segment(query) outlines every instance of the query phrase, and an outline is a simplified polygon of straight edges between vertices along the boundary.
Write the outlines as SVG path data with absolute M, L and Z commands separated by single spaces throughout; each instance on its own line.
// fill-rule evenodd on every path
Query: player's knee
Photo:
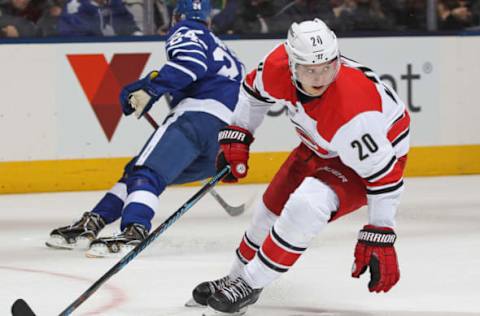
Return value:
M 275 224 L 275 231 L 288 242 L 298 246 L 308 246 L 309 241 L 321 231 L 325 226 L 330 218 L 332 213 L 338 208 L 338 198 L 332 189 L 317 179 L 313 178 L 306 178 L 293 194 L 292 194 L 287 202 L 280 218 Z
M 268 209 L 262 199 L 258 199 L 257 203 L 251 223 L 247 230 L 247 235 L 251 241 L 258 245 L 261 244 L 268 234 L 270 229 L 276 220 L 279 217 Z
M 166 186 L 166 182 L 156 173 L 152 169 L 141 167 L 136 169 L 128 176 L 126 180 L 127 188 L 127 193 L 129 194 L 135 191 L 147 191 L 152 193 L 157 196 L 161 194 Z

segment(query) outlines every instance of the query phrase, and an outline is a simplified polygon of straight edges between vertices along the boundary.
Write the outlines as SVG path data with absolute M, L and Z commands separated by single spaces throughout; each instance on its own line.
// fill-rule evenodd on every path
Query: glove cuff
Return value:
M 218 140 L 220 144 L 239 143 L 244 144 L 248 146 L 253 142 L 254 138 L 250 131 L 247 130 L 238 126 L 234 126 L 230 125 L 223 128 L 219 130 Z
M 365 225 L 362 230 L 360 230 L 358 237 L 358 242 L 374 246 L 386 247 L 393 246 L 397 237 L 395 233 L 392 228 L 386 227 L 381 227 L 370 225 Z
M 159 72 L 157 71 L 151 71 L 147 76 L 143 78 L 144 83 L 143 90 L 147 92 L 154 100 L 158 100 L 161 96 L 161 93 L 157 92 L 157 90 L 153 81 L 156 77 L 158 77 Z

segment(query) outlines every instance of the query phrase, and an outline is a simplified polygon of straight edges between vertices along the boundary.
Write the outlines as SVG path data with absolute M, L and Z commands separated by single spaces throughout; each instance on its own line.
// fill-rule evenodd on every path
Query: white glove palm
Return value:
M 129 96 L 129 103 L 131 107 L 135 110 L 135 115 L 138 119 L 139 118 L 146 106 L 150 101 L 152 97 L 146 92 L 143 90 L 139 90 L 132 92 Z

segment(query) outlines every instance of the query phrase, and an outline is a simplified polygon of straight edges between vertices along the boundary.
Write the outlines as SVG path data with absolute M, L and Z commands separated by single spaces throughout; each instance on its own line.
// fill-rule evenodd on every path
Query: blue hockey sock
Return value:
M 121 181 L 114 185 L 110 191 L 102 198 L 92 210 L 92 212 L 97 214 L 101 216 L 107 224 L 111 223 L 121 217 L 122 211 L 127 194 L 127 188 L 126 184 Z
M 151 221 L 154 215 L 156 206 L 144 204 L 145 200 L 143 198 L 143 202 L 140 203 L 136 202 L 131 202 L 125 207 L 124 211 L 124 215 L 122 216 L 121 229 L 122 231 L 130 224 L 136 223 L 144 226 L 148 232 L 151 228 Z M 154 196 L 156 197 L 158 204 L 158 197 Z
M 158 197 L 165 188 L 166 184 L 164 180 L 159 177 L 155 172 L 147 168 L 139 168 L 132 173 L 127 179 L 127 190 L 128 194 L 123 211 L 122 217 L 121 228 L 123 230 L 127 226 L 134 223 L 141 224 L 149 231 L 151 228 L 151 221 L 158 206 Z

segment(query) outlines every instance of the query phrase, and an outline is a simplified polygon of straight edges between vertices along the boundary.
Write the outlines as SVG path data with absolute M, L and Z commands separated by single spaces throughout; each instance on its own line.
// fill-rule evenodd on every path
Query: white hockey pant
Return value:
M 308 246 L 314 237 L 325 227 L 333 212 L 337 210 L 339 205 L 338 197 L 332 189 L 316 178 L 308 177 L 302 183 L 290 196 L 280 216 L 275 220 L 276 216 L 264 207 L 259 207 L 247 232 L 247 236 L 254 242 L 261 246 L 257 254 L 244 268 L 241 274 L 253 288 L 264 288 L 289 269 Z M 294 258 L 291 263 L 284 263 L 285 257 Z M 239 267 L 238 262 L 234 265 L 234 269 Z

